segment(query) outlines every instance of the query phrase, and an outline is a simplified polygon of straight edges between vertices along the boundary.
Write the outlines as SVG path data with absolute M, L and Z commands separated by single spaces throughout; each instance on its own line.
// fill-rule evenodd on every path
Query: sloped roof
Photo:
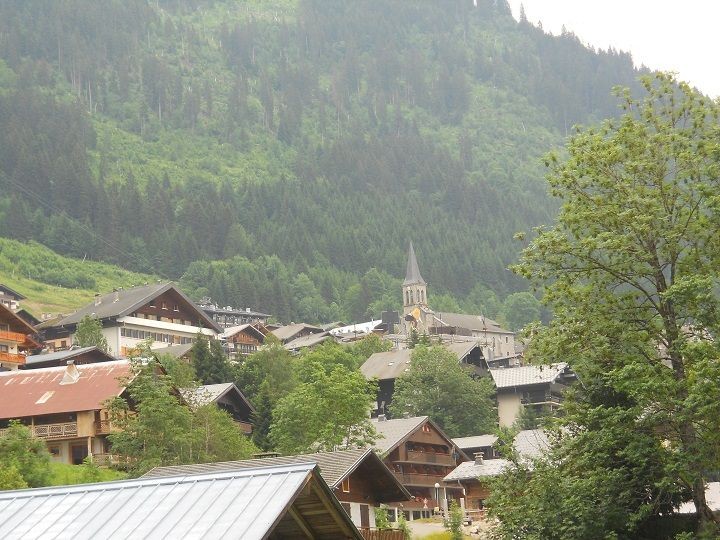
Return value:
M 503 329 L 498 322 L 482 316 L 478 315 L 451 313 L 445 313 L 435 312 L 436 323 L 448 326 L 462 328 L 475 331 L 487 331 L 501 333 L 514 334 L 511 331 Z
M 407 266 L 406 269 L 406 276 L 403 285 L 418 284 L 426 284 L 420 273 L 412 242 L 409 243 Z
M 471 436 L 467 437 L 453 438 L 452 441 L 462 450 L 474 448 L 491 446 L 494 445 L 498 437 L 493 434 L 484 434 L 486 435 Z
M 175 358 L 181 358 L 188 354 L 193 347 L 193 343 L 187 343 L 185 344 L 170 345 L 165 347 L 160 347 L 152 349 L 153 353 L 161 355 L 169 355 Z
M 117 379 L 131 375 L 130 363 L 126 360 L 114 361 L 74 366 L 80 376 L 75 383 L 63 384 L 63 380 L 67 366 L 15 371 L 0 372 L 0 418 L 9 419 L 48 414 L 95 410 L 101 409 L 103 401 L 120 395 L 125 388 Z
M 366 474 L 366 480 L 375 485 L 375 489 L 380 488 L 377 502 L 391 502 L 408 500 L 412 497 L 397 480 L 395 476 L 370 448 L 367 449 L 353 449 L 301 455 L 271 457 L 247 460 L 188 465 L 157 467 L 145 474 L 143 478 L 163 477 L 190 474 L 202 474 L 243 469 L 264 466 L 275 466 L 311 462 L 316 463 L 325 482 L 331 487 L 338 487 L 344 479 L 349 476 L 359 467 L 366 463 L 372 466 L 372 474 Z
M 234 383 L 218 383 L 220 384 L 202 385 L 192 389 L 180 389 L 180 392 L 184 399 L 191 402 L 198 407 L 213 403 L 222 397 L 229 393 L 233 393 L 254 412 L 254 408 L 243 393 L 237 387 Z
M 293 338 L 297 334 L 305 329 L 310 329 L 315 333 L 322 332 L 322 329 L 313 325 L 302 323 L 297 323 L 283 326 L 270 331 L 275 337 L 284 342 Z
M 402 349 L 398 350 L 374 353 L 363 364 L 360 369 L 364 376 L 368 379 L 376 378 L 380 380 L 395 379 L 407 372 L 410 368 L 412 349 Z M 476 342 L 464 342 L 458 343 L 442 344 L 445 348 L 457 355 L 459 361 L 466 357 L 472 350 L 479 346 Z
M 11 331 L 31 335 L 36 335 L 36 330 L 32 325 L 23 319 L 5 305 L 0 302 L 0 321 L 4 322 L 9 325 Z
M 22 300 L 26 299 L 26 297 L 18 292 L 3 284 L 0 284 L 0 292 L 2 292 L 9 296 L 13 296 L 14 297 L 18 300 Z
M 252 324 L 247 323 L 244 324 L 227 328 L 219 337 L 226 339 L 234 336 L 239 333 L 247 330 L 248 331 L 256 336 L 262 342 L 264 339 L 265 335 Z
M 334 338 L 327 332 L 320 333 L 311 334 L 294 339 L 285 344 L 284 348 L 288 350 L 295 350 L 315 346 L 328 340 L 332 340 Z
M 473 461 L 464 462 L 459 465 L 442 480 L 448 482 L 463 480 L 475 479 L 481 477 L 492 477 L 501 474 L 505 469 L 511 465 L 511 462 L 505 459 L 485 459 L 483 463 L 478 465 Z
M 418 429 L 422 424 L 429 420 L 429 416 L 417 416 L 419 417 L 401 418 L 385 420 L 372 419 L 372 425 L 380 436 L 374 447 L 384 455 L 393 449 L 405 439 Z
M 495 386 L 499 389 L 531 385 L 537 384 L 552 383 L 564 372 L 568 365 L 564 362 L 550 365 L 526 366 L 492 369 L 490 371 Z
M 198 317 L 203 320 L 208 327 L 219 333 L 223 330 L 201 309 L 196 306 L 183 292 L 172 283 L 160 283 L 129 288 L 108 293 L 99 297 L 91 303 L 78 310 L 72 314 L 49 326 L 53 327 L 75 325 L 81 321 L 86 315 L 98 319 L 119 318 L 130 314 L 146 304 L 151 300 L 168 291 L 172 290 L 177 293 L 190 309 L 197 313 Z
M 521 457 L 531 459 L 543 456 L 550 448 L 550 442 L 544 430 L 540 429 L 524 430 L 519 432 L 515 437 L 513 443 L 514 449 Z
M 102 538 L 132 539 L 137 538 L 242 538 L 246 540 L 267 539 L 273 531 L 302 534 L 297 524 L 298 517 L 314 538 L 362 538 L 357 530 L 317 473 L 314 462 L 276 467 L 258 468 L 203 475 L 140 479 L 71 486 L 0 492 L 0 537 L 29 539 L 44 538 L 72 538 L 78 540 Z M 319 510 L 305 513 L 306 501 Z
M 56 363 L 60 364 L 84 354 L 94 352 L 97 357 L 97 362 L 103 362 L 116 360 L 117 359 L 99 349 L 96 345 L 78 348 L 27 356 L 24 369 L 30 368 L 34 365 L 50 363 Z

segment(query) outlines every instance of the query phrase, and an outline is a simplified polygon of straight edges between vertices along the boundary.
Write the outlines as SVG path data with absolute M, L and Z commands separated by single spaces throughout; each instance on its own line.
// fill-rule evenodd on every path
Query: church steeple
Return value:
M 409 245 L 406 276 L 402 286 L 404 312 L 405 316 L 412 312 L 417 308 L 421 306 L 427 306 L 426 290 L 427 286 L 420 273 L 412 242 Z
M 425 285 L 426 283 L 420 273 L 412 242 L 410 240 L 409 246 L 406 275 L 403 286 L 414 284 L 420 284 Z

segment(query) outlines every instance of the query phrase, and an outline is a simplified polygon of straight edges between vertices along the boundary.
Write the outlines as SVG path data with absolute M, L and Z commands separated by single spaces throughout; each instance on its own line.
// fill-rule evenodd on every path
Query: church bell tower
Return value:
M 427 309 L 427 285 L 420 273 L 412 242 L 409 245 L 406 276 L 402 286 L 403 300 L 403 313 L 405 321 L 403 326 L 408 334 L 412 326 L 412 321 L 407 320 L 409 315 L 413 316 L 419 324 L 418 331 L 422 332 L 424 325 L 424 317 L 423 308 Z

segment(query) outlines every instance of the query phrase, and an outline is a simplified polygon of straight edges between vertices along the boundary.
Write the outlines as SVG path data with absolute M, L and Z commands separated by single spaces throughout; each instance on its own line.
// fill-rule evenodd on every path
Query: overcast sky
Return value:
M 720 96 L 720 71 L 717 55 L 720 50 L 720 1 L 712 0 L 596 0 L 508 0 L 517 19 L 521 5 L 524 5 L 528 20 L 534 23 L 541 21 L 544 29 L 554 34 L 559 34 L 563 24 L 586 44 L 605 49 L 609 46 L 631 53 L 636 65 L 643 64 L 652 69 L 672 71 L 705 93 L 714 97 Z

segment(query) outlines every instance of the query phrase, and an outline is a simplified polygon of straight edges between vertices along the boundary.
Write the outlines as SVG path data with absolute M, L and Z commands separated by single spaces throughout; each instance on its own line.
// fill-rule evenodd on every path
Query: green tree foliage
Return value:
M 502 315 L 510 330 L 517 331 L 529 323 L 540 320 L 541 310 L 541 304 L 534 295 L 528 292 L 521 292 L 508 295 L 505 299 L 502 306 Z
M 133 361 L 133 377 L 126 388 L 132 408 L 132 414 L 127 400 L 116 397 L 109 405 L 112 420 L 121 430 L 108 436 L 115 452 L 129 458 L 131 475 L 139 475 L 155 466 L 249 458 L 254 452 L 254 447 L 240 432 L 229 415 L 213 405 L 200 406 L 184 403 L 169 376 L 165 374 L 157 360 L 148 352 L 149 360 Z
M 464 518 L 463 511 L 459 504 L 454 500 L 452 500 L 449 509 L 449 516 L 444 522 L 444 526 L 449 533 L 451 540 L 463 540 L 464 537 L 462 527 Z
M 9 486 L 5 489 L 24 486 L 18 486 L 18 476 L 29 487 L 38 487 L 47 485 L 50 477 L 50 455 L 47 449 L 45 441 L 34 436 L 30 430 L 18 422 L 12 421 L 4 435 L 0 437 L 0 463 L 2 463 L 2 473 Z
M 7 490 L 28 488 L 28 486 L 23 477 L 14 465 L 9 465 L 2 464 L 0 467 L 0 490 Z
M 390 408 L 393 415 L 399 417 L 406 412 L 413 416 L 427 415 L 434 421 L 451 437 L 468 436 L 474 434 L 491 432 L 495 425 L 494 405 L 491 398 L 493 390 L 489 380 L 473 378 L 471 368 L 461 365 L 456 355 L 441 346 L 418 346 L 412 351 L 410 371 L 396 380 L 395 390 Z
M 74 344 L 82 347 L 95 346 L 99 349 L 105 352 L 109 351 L 107 340 L 102 332 L 102 324 L 97 318 L 93 318 L 86 314 L 78 324 L 74 337 Z
M 367 381 L 359 371 L 349 369 L 341 362 L 323 363 L 321 359 L 306 360 L 296 366 L 298 385 L 288 394 L 279 400 L 273 412 L 273 421 L 270 431 L 270 437 L 279 453 L 290 454 L 344 448 L 364 447 L 374 442 L 375 432 L 369 420 L 368 412 L 376 392 L 375 385 Z
M 136 270 L 176 278 L 207 274 L 195 287 L 223 303 L 265 309 L 282 320 L 360 320 L 400 304 L 398 288 L 388 284 L 402 274 L 407 238 L 422 233 L 423 271 L 437 294 L 463 298 L 478 284 L 504 296 L 525 286 L 504 268 L 517 257 L 518 246 L 509 240 L 513 232 L 547 222 L 556 209 L 543 190 L 538 157 L 567 134 L 568 126 L 617 113 L 606 91 L 616 83 L 633 85 L 636 72 L 629 54 L 586 49 L 574 35 L 551 36 L 525 22 L 515 22 L 506 3 L 491 0 L 412 3 L 389 0 L 335 3 L 322 0 L 239 4 L 231 0 L 153 2 L 133 0 L 105 6 L 89 0 L 68 3 L 8 2 L 0 4 L 0 126 L 0 230 L 11 238 L 36 240 L 67 256 L 120 263 Z M 42 272 L 56 284 L 77 288 L 84 276 L 67 268 Z M 282 267 L 267 267 L 268 260 L 282 261 Z M 244 287 L 249 276 L 261 287 Z
M 199 380 L 203 384 L 214 384 L 232 382 L 234 378 L 233 370 L 226 353 L 223 349 L 221 342 L 217 340 L 208 340 L 203 334 L 198 334 L 189 353 L 191 363 Z
M 569 140 L 566 157 L 549 156 L 551 191 L 564 202 L 555 227 L 542 231 L 526 250 L 518 271 L 542 288 L 555 318 L 532 339 L 531 356 L 543 360 L 566 358 L 582 382 L 582 392 L 570 394 L 561 422 L 565 435 L 550 466 L 535 470 L 530 480 L 498 495 L 506 502 L 510 492 L 526 518 L 538 514 L 532 526 L 520 523 L 514 506 L 505 511 L 500 498 L 495 510 L 509 536 L 527 538 L 633 536 L 648 519 L 670 510 L 682 495 L 691 495 L 698 509 L 701 529 L 713 529 L 715 519 L 704 500 L 708 472 L 720 469 L 719 350 L 715 337 L 720 330 L 717 306 L 720 253 L 717 231 L 720 220 L 720 149 L 718 145 L 720 107 L 668 74 L 645 79 L 646 98 L 636 99 L 625 89 L 619 93 L 625 116 L 579 132 Z M 548 516 L 568 520 L 568 532 L 549 534 Z M 552 499 L 540 492 L 552 488 Z

